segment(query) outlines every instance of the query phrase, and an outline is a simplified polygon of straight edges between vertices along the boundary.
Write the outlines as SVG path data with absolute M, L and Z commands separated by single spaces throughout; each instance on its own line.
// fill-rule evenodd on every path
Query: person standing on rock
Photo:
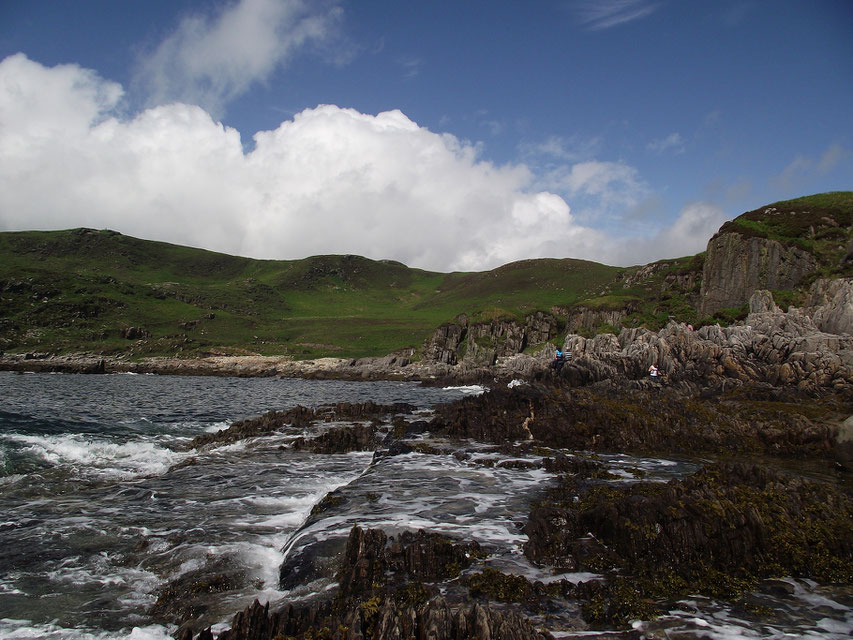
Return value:
M 559 373 L 566 359 L 566 355 L 558 346 L 555 350 L 555 356 L 552 367 Z
M 649 374 L 651 378 L 654 382 L 660 382 L 661 373 L 658 368 L 658 363 L 654 362 L 649 368 Z

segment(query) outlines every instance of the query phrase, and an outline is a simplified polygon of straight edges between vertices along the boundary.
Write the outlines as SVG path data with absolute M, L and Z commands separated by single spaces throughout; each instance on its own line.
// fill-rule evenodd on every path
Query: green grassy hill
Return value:
M 256 260 L 126 236 L 110 231 L 76 229 L 63 232 L 0 232 L 0 352 L 68 352 L 89 351 L 130 356 L 221 353 L 289 354 L 299 358 L 380 356 L 405 348 L 419 348 L 436 327 L 464 313 L 474 321 L 522 317 L 539 310 L 566 315 L 577 309 L 624 311 L 623 325 L 658 329 L 671 319 L 698 324 L 721 321 L 696 317 L 704 253 L 625 269 L 572 259 L 525 260 L 478 273 L 439 273 L 410 268 L 398 262 L 370 260 L 359 256 L 318 256 L 292 261 Z M 808 250 L 816 257 L 821 269 L 813 277 L 853 276 L 853 260 L 848 250 L 853 236 L 853 192 L 834 192 L 780 202 L 743 214 L 722 227 L 720 232 L 767 237 Z M 776 292 L 796 302 L 798 292 Z M 592 331 L 619 330 L 607 324 Z
M 851 238 L 851 227 L 853 223 L 853 192 L 828 192 L 774 203 L 743 214 L 722 226 L 718 233 L 738 233 L 745 236 L 774 239 L 785 246 L 794 246 L 813 254 L 820 266 L 821 276 L 853 275 L 850 262 L 844 260 Z
M 134 356 L 215 353 L 293 354 L 298 357 L 383 355 L 404 347 L 419 347 L 437 326 L 462 313 L 477 317 L 516 316 L 557 305 L 567 306 L 614 282 L 621 269 L 575 260 L 542 260 L 518 262 L 489 272 L 443 274 L 414 269 L 393 261 L 375 261 L 357 256 L 319 256 L 293 261 L 254 260 L 125 236 L 114 232 L 77 229 L 68 231 L 0 233 L 0 351 L 15 352 L 26 351 L 128 353 Z

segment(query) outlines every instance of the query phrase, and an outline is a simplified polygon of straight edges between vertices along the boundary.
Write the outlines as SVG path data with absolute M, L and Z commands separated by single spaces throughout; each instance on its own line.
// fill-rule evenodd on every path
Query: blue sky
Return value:
M 853 2 L 588 0 L 451 2 L 248 0 L 213 2 L 80 0 L 76 2 L 42 0 L 31 3 L 0 1 L 0 230 L 108 227 L 128 234 L 261 258 L 290 259 L 325 253 L 354 253 L 436 270 L 479 270 L 530 257 L 577 257 L 623 266 L 700 252 L 722 222 L 767 203 L 823 191 L 853 189 Z

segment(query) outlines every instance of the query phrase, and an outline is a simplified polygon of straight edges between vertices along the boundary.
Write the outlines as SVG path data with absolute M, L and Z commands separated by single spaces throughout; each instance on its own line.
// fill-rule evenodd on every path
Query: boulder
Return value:
M 807 309 L 811 314 L 814 323 L 821 331 L 837 334 L 853 334 L 853 279 L 843 278 L 830 280 L 822 279 L 815 282 L 810 291 Z

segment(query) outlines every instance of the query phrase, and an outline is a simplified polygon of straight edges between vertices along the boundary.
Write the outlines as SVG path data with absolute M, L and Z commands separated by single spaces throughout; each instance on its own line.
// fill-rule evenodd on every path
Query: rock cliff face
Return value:
M 618 310 L 596 310 L 581 306 L 572 310 L 567 319 L 567 330 L 571 333 L 576 333 L 580 330 L 584 329 L 592 331 L 604 324 L 609 324 L 615 326 L 619 326 L 624 320 L 627 314 L 628 309 Z
M 527 317 L 524 322 L 506 320 L 470 324 L 467 316 L 461 315 L 452 322 L 439 327 L 425 343 L 423 351 L 425 360 L 448 365 L 462 364 L 471 367 L 487 367 L 493 365 L 499 357 L 512 356 L 520 353 L 530 346 L 545 343 L 558 335 L 558 321 L 556 317 L 542 312 L 537 312 Z
M 736 232 L 725 232 L 717 235 L 709 242 L 703 272 L 699 309 L 700 315 L 709 315 L 722 308 L 735 307 L 745 304 L 757 289 L 789 289 L 796 286 L 817 269 L 817 260 L 809 253 L 796 247 L 785 247 L 774 239 L 747 237 Z

